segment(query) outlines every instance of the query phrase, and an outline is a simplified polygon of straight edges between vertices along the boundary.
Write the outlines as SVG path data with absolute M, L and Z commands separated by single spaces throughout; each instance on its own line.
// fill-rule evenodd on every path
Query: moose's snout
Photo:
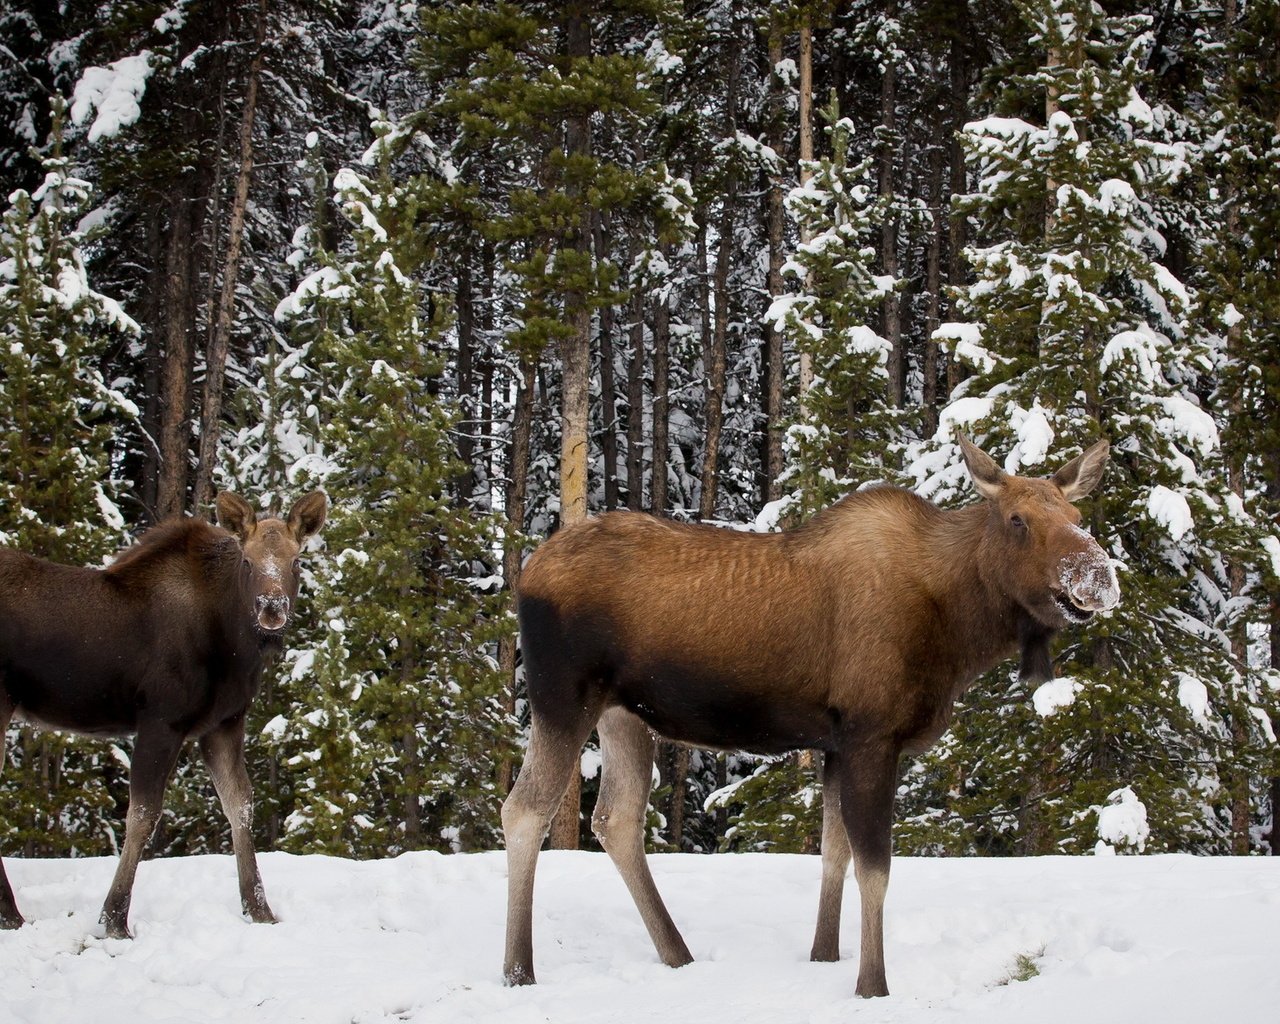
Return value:
M 1120 594 L 1118 581 L 1112 564 L 1100 547 L 1092 539 L 1089 548 L 1064 558 L 1061 564 L 1060 581 L 1069 599 L 1076 608 L 1090 613 L 1109 610 L 1118 603 Z
M 290 602 L 288 597 L 283 595 L 273 596 L 262 595 L 256 598 L 255 604 L 258 623 L 264 630 L 277 631 L 281 629 L 287 624 L 290 611 Z

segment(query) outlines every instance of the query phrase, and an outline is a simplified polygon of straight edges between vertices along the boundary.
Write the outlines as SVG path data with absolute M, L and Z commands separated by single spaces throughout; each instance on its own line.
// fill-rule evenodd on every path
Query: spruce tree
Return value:
M 911 848 L 1032 852 L 1081 852 L 1110 837 L 1099 828 L 1106 806 L 1138 797 L 1151 824 L 1146 850 L 1225 848 L 1226 755 L 1236 676 L 1224 627 L 1230 613 L 1223 558 L 1242 545 L 1253 524 L 1229 498 L 1218 428 L 1200 401 L 1213 353 L 1189 316 L 1195 299 L 1166 266 L 1152 201 L 1188 170 L 1189 148 L 1158 138 L 1163 114 L 1142 100 L 1148 19 L 1108 17 L 1092 3 L 1028 1 L 1018 7 L 1045 58 L 1032 74 L 1011 76 L 1008 99 L 1043 96 L 1044 116 L 1027 121 L 1025 106 L 966 126 L 964 141 L 979 180 L 965 204 L 985 238 L 967 252 L 977 280 L 956 297 L 964 323 L 945 325 L 940 334 L 974 373 L 955 390 L 935 439 L 921 450 L 913 468 L 924 494 L 959 501 L 966 491 L 952 436 L 957 427 L 973 432 L 989 450 L 1004 452 L 1008 472 L 1043 473 L 1102 435 L 1112 442 L 1111 470 L 1085 508 L 1085 521 L 1118 567 L 1123 600 L 1117 611 L 1057 640 L 1061 675 L 1035 694 L 1000 670 L 966 696 L 948 740 L 913 770 L 912 826 L 903 836 Z
M 450 429 L 454 412 L 439 396 L 441 323 L 417 279 L 423 257 L 412 190 L 393 184 L 386 169 L 370 178 L 345 169 L 333 181 L 351 239 L 344 251 L 318 253 L 319 267 L 280 308 L 292 323 L 310 385 L 309 428 L 314 430 L 314 456 L 297 474 L 325 487 L 333 505 L 325 535 L 329 554 L 315 564 L 316 647 L 313 657 L 296 659 L 290 679 L 306 684 L 292 713 L 269 728 L 295 775 L 294 808 L 286 822 L 287 844 L 367 856 L 415 848 L 475 848 L 493 841 L 498 805 L 493 769 L 507 729 L 491 648 L 508 624 L 493 602 L 494 522 L 458 500 L 453 488 L 460 474 Z

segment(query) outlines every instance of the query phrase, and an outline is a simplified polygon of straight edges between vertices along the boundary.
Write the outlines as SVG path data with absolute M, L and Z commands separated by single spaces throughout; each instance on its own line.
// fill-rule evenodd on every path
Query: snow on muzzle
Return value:
M 1120 589 L 1113 565 L 1103 550 L 1089 534 L 1082 530 L 1077 530 L 1088 541 L 1084 548 L 1067 555 L 1061 560 L 1059 568 L 1059 580 L 1066 595 L 1076 608 L 1089 613 L 1109 610 L 1119 602 Z

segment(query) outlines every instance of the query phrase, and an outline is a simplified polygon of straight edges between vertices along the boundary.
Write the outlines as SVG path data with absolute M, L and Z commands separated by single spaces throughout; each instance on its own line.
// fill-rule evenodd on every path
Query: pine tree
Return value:
M 270 729 L 295 774 L 294 809 L 286 822 L 288 844 L 363 855 L 423 847 L 478 847 L 492 842 L 498 805 L 493 768 L 507 731 L 491 647 L 508 625 L 496 612 L 493 588 L 494 521 L 459 501 L 453 489 L 460 474 L 450 430 L 453 413 L 439 395 L 441 327 L 415 277 L 422 258 L 413 190 L 393 184 L 385 168 L 373 179 L 343 169 L 333 183 L 352 238 L 348 250 L 319 254 L 320 266 L 280 308 L 293 323 L 310 376 L 316 457 L 301 472 L 326 488 L 333 504 L 325 539 L 331 555 L 315 567 L 318 636 L 313 658 L 296 659 L 290 677 L 315 681 L 308 700 Z
M 997 671 L 964 700 L 953 735 L 915 771 L 914 822 L 925 827 L 908 839 L 917 848 L 1076 853 L 1094 846 L 1106 805 L 1137 796 L 1151 824 L 1146 849 L 1221 849 L 1224 838 L 1225 758 L 1235 674 L 1224 629 L 1229 613 L 1223 559 L 1253 527 L 1228 496 L 1218 428 L 1197 397 L 1214 362 L 1207 341 L 1188 318 L 1194 299 L 1160 260 L 1163 247 L 1152 199 L 1187 171 L 1188 147 L 1158 139 L 1163 114 L 1141 99 L 1147 18 L 1109 18 L 1091 3 L 1031 1 L 1018 7 L 1046 56 L 1038 71 L 1010 78 L 1010 97 L 1045 96 L 1044 125 L 1016 117 L 992 117 L 967 126 L 964 140 L 978 173 L 977 191 L 965 201 L 988 240 L 967 252 L 977 279 L 957 300 L 965 324 L 944 325 L 941 335 L 975 373 L 954 392 L 935 440 L 921 451 L 914 470 L 925 493 L 948 501 L 961 497 L 962 475 L 950 434 L 957 426 L 972 431 L 992 450 L 1006 450 L 1005 470 L 1030 473 L 1103 435 L 1113 442 L 1112 469 L 1086 510 L 1086 523 L 1117 562 L 1123 597 L 1113 615 L 1059 638 L 1059 661 L 1065 676 L 1037 692 L 1033 714 L 1025 686 Z

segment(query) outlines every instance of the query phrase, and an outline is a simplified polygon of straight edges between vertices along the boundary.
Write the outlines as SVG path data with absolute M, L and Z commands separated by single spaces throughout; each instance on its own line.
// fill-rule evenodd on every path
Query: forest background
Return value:
M 622 507 L 763 531 L 788 525 L 856 487 L 887 479 L 948 505 L 972 501 L 953 437 L 963 428 L 1014 472 L 1045 474 L 1103 435 L 1113 461 L 1085 520 L 1118 564 L 1122 607 L 1057 642 L 1059 678 L 1033 692 L 1005 664 L 968 692 L 938 747 L 903 767 L 894 843 L 898 853 L 970 855 L 1182 850 L 1206 854 L 1280 852 L 1280 538 L 1280 5 L 1277 1 L 881 0 L 830 2 L 406 3 L 0 0 L 0 433 L 0 542 L 69 563 L 96 565 L 163 516 L 210 513 L 215 491 L 232 487 L 270 509 L 317 485 L 332 497 L 330 525 L 310 560 L 291 648 L 252 710 L 250 754 L 262 846 L 356 857 L 492 848 L 525 733 L 510 590 L 536 540 L 590 512 Z M 662 746 L 650 833 L 654 849 L 817 849 L 819 803 L 807 758 L 762 759 Z M 83 741 L 13 726 L 0 791 L 0 849 L 30 856 L 111 854 L 122 836 L 129 744 Z M 229 849 L 203 769 L 184 759 L 152 848 L 162 854 Z M 591 746 L 551 841 L 584 846 L 600 758 Z

